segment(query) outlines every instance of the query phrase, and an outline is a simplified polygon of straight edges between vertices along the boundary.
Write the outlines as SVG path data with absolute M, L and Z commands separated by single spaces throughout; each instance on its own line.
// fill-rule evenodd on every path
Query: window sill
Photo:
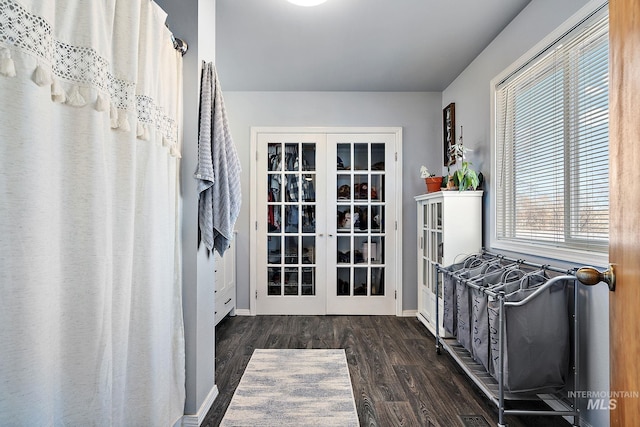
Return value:
M 574 264 L 578 267 L 585 266 L 585 265 L 604 268 L 608 266 L 609 262 L 607 253 L 592 252 L 547 246 L 541 245 L 518 243 L 504 241 L 500 241 L 493 239 L 491 242 L 491 250 L 502 250 L 520 253 L 525 255 L 529 255 Z

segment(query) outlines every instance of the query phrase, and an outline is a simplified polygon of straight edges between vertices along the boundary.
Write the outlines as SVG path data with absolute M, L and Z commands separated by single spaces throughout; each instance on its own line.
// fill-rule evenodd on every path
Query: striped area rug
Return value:
M 236 390 L 221 424 L 222 427 L 259 426 L 358 426 L 359 424 L 346 358 L 344 350 L 308 349 L 256 349 L 252 356 Z

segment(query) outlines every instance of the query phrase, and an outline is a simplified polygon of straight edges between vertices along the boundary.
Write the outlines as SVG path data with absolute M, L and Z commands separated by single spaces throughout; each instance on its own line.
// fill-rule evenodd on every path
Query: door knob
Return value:
M 615 291 L 615 277 L 614 268 L 612 264 L 610 264 L 608 269 L 602 272 L 593 267 L 583 267 L 577 270 L 576 276 L 580 282 L 586 285 L 592 286 L 597 284 L 601 282 L 605 282 L 608 286 L 610 291 Z

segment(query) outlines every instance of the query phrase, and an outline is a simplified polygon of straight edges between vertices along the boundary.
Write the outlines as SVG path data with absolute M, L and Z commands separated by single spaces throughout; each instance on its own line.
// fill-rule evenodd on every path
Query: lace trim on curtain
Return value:
M 51 25 L 43 18 L 30 13 L 17 2 L 13 0 L 0 0 L 0 75 L 14 77 L 16 72 L 10 48 L 30 54 L 38 58 L 38 63 L 32 75 L 33 81 L 40 86 L 50 85 L 52 100 L 77 107 L 83 107 L 88 103 L 79 86 L 94 88 L 97 92 L 93 108 L 99 111 L 109 111 L 112 128 L 127 132 L 134 131 L 139 139 L 147 140 L 151 138 L 150 131 L 154 130 L 160 134 L 163 146 L 167 147 L 172 156 L 179 158 L 177 121 L 164 113 L 163 109 L 155 103 L 152 97 L 136 94 L 136 83 L 118 78 L 110 72 L 110 65 L 108 60 L 102 57 L 92 48 L 70 45 L 54 39 Z M 137 126 L 132 130 L 128 118 L 129 113 L 136 114 Z M 64 90 L 59 80 L 71 83 L 70 90 Z

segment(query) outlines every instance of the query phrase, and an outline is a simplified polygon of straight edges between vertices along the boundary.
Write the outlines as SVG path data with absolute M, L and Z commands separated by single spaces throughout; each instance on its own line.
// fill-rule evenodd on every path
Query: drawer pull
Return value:
M 232 301 L 232 298 L 229 298 L 225 303 L 225 305 Z

